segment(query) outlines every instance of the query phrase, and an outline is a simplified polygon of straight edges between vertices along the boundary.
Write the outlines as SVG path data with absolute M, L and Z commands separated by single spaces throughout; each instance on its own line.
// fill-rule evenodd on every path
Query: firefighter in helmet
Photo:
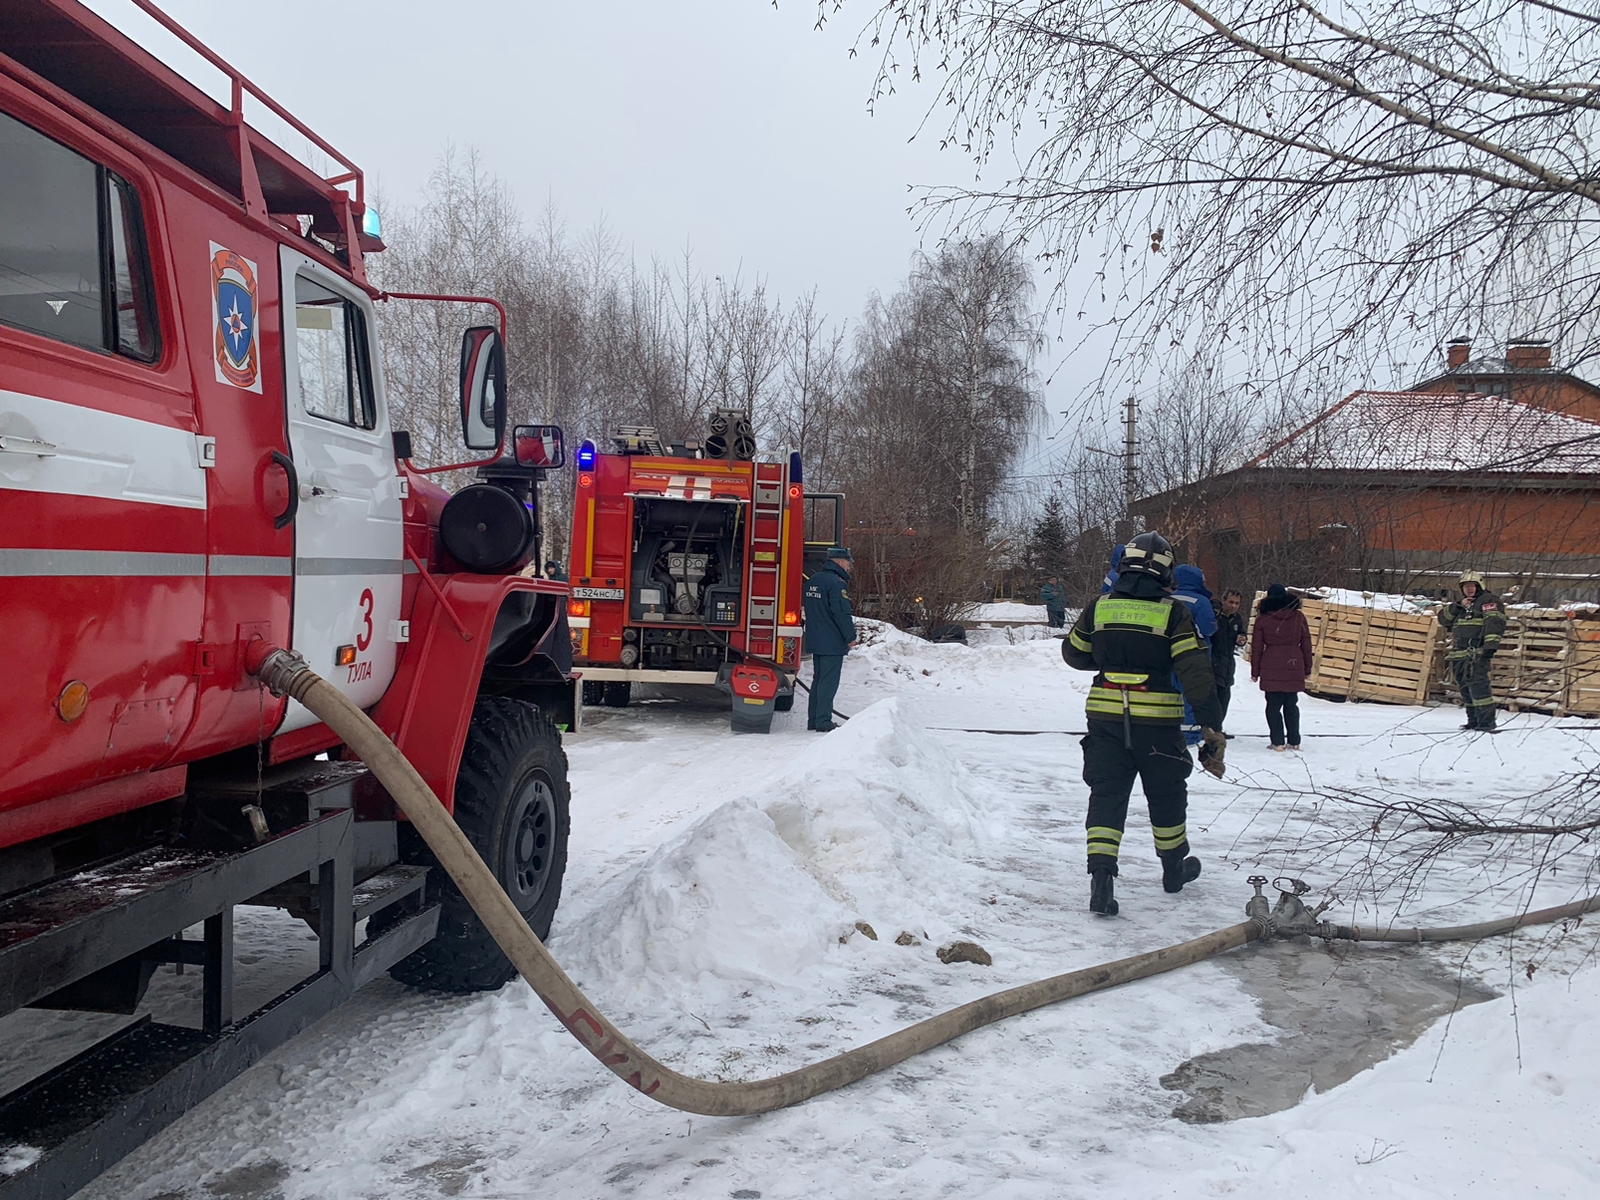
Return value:
M 1458 579 L 1461 596 L 1438 613 L 1440 624 L 1452 633 L 1452 647 L 1446 657 L 1453 670 L 1467 717 L 1463 729 L 1493 732 L 1496 726 L 1496 711 L 1490 683 L 1490 666 L 1506 627 L 1504 604 L 1498 596 L 1486 590 L 1483 576 L 1475 571 L 1465 571 Z
M 1198 634 L 1188 608 L 1168 596 L 1175 557 L 1169 543 L 1157 533 L 1146 532 L 1127 542 L 1112 591 L 1087 603 L 1063 644 L 1063 658 L 1075 669 L 1097 672 L 1087 699 L 1087 735 L 1083 740 L 1083 777 L 1090 790 L 1087 820 L 1087 861 L 1091 880 L 1090 911 L 1109 916 L 1119 912 L 1113 884 L 1133 781 L 1141 779 L 1166 892 L 1176 893 L 1200 875 L 1200 859 L 1190 855 L 1186 831 L 1187 779 L 1193 767 L 1182 733 L 1185 697 L 1202 727 L 1201 766 L 1221 778 L 1226 741 L 1216 730 L 1221 720 L 1209 650 Z

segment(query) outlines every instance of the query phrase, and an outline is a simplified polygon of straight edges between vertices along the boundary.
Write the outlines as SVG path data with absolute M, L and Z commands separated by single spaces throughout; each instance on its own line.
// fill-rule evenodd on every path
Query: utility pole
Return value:
M 1130 394 L 1125 403 L 1124 471 L 1125 477 L 1125 515 L 1131 520 L 1133 504 L 1137 496 L 1137 457 L 1136 424 L 1137 402 L 1134 396 Z

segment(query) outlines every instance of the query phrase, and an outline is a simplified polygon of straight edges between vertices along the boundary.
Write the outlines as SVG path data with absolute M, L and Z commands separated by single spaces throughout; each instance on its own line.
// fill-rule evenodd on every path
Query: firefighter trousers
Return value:
M 1084 782 L 1091 788 L 1086 822 L 1088 871 L 1108 870 L 1115 875 L 1134 779 L 1139 778 L 1146 798 L 1158 856 L 1183 858 L 1190 850 L 1186 835 L 1187 779 L 1194 767 L 1179 726 L 1133 724 L 1126 731 L 1123 723 L 1089 719 L 1087 736 L 1082 739 Z
M 1490 658 L 1477 651 L 1469 651 L 1470 656 L 1453 662 L 1454 674 L 1466 714 L 1466 723 L 1470 729 L 1494 729 L 1496 725 L 1496 711 L 1490 683 Z
M 833 709 L 842 669 L 844 655 L 813 655 L 813 678 L 811 684 L 808 707 L 808 730 L 828 729 L 833 723 Z

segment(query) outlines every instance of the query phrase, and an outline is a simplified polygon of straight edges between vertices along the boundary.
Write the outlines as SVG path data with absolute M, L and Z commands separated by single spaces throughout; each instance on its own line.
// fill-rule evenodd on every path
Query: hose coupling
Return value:
M 1331 905 L 1331 899 L 1313 909 L 1308 909 L 1300 898 L 1311 890 L 1308 884 L 1298 879 L 1282 877 L 1271 882 L 1279 892 L 1277 904 L 1270 907 L 1263 890 L 1269 881 L 1265 876 L 1255 875 L 1246 879 L 1256 890 L 1245 906 L 1246 915 L 1257 925 L 1263 940 L 1271 936 L 1291 937 L 1305 935 L 1327 939 L 1336 936 L 1335 927 L 1319 919 L 1325 909 Z
M 1332 898 L 1309 910 L 1300 898 L 1311 891 L 1310 885 L 1299 879 L 1283 877 L 1273 881 L 1280 894 L 1278 902 L 1273 910 L 1272 917 L 1275 928 L 1281 936 L 1316 936 L 1327 940 L 1333 937 L 1332 926 L 1320 920 L 1322 913 L 1334 902 Z
M 296 678 L 309 671 L 309 664 L 298 652 L 274 647 L 253 670 L 275 697 L 290 695 L 290 690 Z

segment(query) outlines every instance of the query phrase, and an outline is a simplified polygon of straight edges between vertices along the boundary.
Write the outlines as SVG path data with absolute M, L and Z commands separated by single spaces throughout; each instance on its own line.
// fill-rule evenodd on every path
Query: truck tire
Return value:
M 631 696 L 631 681 L 609 681 L 604 684 L 604 693 L 603 702 L 606 707 L 617 708 L 626 708 L 630 702 Z
M 792 691 L 787 693 L 780 693 L 774 697 L 774 712 L 781 713 L 791 712 L 794 702 L 794 694 Z
M 582 703 L 586 706 L 594 707 L 602 704 L 604 698 L 606 684 L 601 681 L 582 681 Z
M 567 763 L 558 731 L 533 705 L 503 697 L 480 697 L 475 707 L 456 783 L 454 817 L 541 940 L 547 936 L 559 901 L 570 827 Z M 441 911 L 436 939 L 391 968 L 392 977 L 413 987 L 457 993 L 499 989 L 517 973 L 448 876 L 437 870 Z M 381 925 L 382 912 L 372 919 Z

